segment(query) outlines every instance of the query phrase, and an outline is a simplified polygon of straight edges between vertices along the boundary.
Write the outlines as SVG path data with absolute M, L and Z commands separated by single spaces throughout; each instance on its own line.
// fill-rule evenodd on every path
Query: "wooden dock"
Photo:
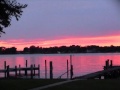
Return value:
M 104 77 L 104 79 L 118 78 L 120 77 L 120 66 L 113 66 L 112 64 L 112 60 L 110 61 L 111 63 L 109 64 L 109 60 L 106 61 L 106 66 L 104 66 L 103 70 L 95 72 L 81 76 L 73 78 L 76 79 L 76 78 L 83 79 L 97 79 L 95 78 L 100 79 L 102 78 L 100 77 Z
M 33 79 L 34 77 L 37 78 L 37 77 L 40 78 L 40 65 L 36 66 L 34 65 L 36 64 L 31 64 L 29 67 L 26 59 L 25 67 L 21 67 L 21 65 L 17 66 L 16 66 L 12 68 L 8 65 L 7 65 L 5 60 L 4 62 L 4 69 L 0 69 L 0 75 L 2 72 L 4 76 L 2 77 L 0 77 L 1 78 L 29 78 Z M 49 69 L 50 73 L 49 74 L 51 80 L 52 78 L 53 80 L 53 64 L 51 60 L 49 63 L 50 68 L 49 66 L 50 71 Z M 45 79 L 47 79 L 47 63 L 45 59 Z
M 26 61 L 26 67 L 21 67 L 19 64 L 19 67 L 15 66 L 14 68 L 10 68 L 10 66 L 8 65 L 6 65 L 6 60 L 4 63 L 4 69 L 2 69 L 1 68 L 0 73 L 4 73 L 4 78 L 11 78 L 12 77 L 16 78 L 20 78 L 25 76 L 26 77 L 30 76 L 31 78 L 31 80 L 34 76 L 38 76 L 39 79 L 40 77 L 40 65 L 36 66 L 35 65 L 35 64 L 30 66 L 29 68 L 27 65 L 27 59 Z M 10 74 L 12 72 L 15 74 Z M 37 72 L 36 73 L 36 71 L 37 71 Z M 28 74 L 28 72 L 29 72 L 29 73 Z

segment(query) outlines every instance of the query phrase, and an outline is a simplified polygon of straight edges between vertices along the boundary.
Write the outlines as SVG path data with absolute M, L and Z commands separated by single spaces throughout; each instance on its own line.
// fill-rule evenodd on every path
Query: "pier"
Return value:
M 20 67 L 15 66 L 14 68 L 10 68 L 10 66 L 8 65 L 6 65 L 6 61 L 4 61 L 4 69 L 0 69 L 0 73 L 4 73 L 4 78 L 16 78 L 27 77 L 25 78 L 30 77 L 32 80 L 34 76 L 38 76 L 39 79 L 40 77 L 40 65 L 36 66 L 35 65 L 35 64 L 30 66 L 29 68 L 27 65 L 27 59 L 26 61 L 26 67 L 21 67 L 21 65 L 18 66 Z M 10 74 L 12 72 L 15 74 Z M 37 72 L 36 73 L 36 71 L 37 71 Z M 24 72 L 24 73 L 23 74 L 23 72 Z M 28 74 L 28 72 L 29 72 L 29 73 Z
M 73 78 L 76 79 L 77 78 L 82 79 L 102 79 L 103 76 L 103 79 L 110 79 L 119 78 L 120 76 L 120 66 L 113 66 L 112 60 L 106 60 L 105 65 L 103 68 L 103 70 L 95 72 L 81 76 Z

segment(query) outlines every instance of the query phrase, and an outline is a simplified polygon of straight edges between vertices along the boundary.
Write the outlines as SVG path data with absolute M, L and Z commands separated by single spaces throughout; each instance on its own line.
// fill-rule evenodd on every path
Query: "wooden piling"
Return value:
M 72 55 L 70 55 L 70 65 L 72 65 Z
M 9 74 L 9 64 L 7 67 L 7 77 L 8 79 L 10 75 Z
M 72 79 L 73 75 L 73 65 L 71 65 L 70 74 L 70 79 Z
M 25 68 L 25 75 L 27 79 L 27 77 L 28 73 L 27 75 L 27 70 Z M 27 59 L 25 65 L 26 67 L 27 69 L 28 64 Z
M 45 79 L 47 79 L 47 63 L 45 59 Z
M 70 55 L 70 79 L 72 79 L 73 75 L 73 70 L 72 59 L 72 55 Z
M 69 68 L 68 65 L 69 67 L 68 63 L 68 59 L 67 61 L 67 80 L 69 77 Z
M 109 59 L 105 61 L 105 68 L 103 69 L 108 69 L 109 67 Z
M 35 75 L 35 63 L 34 65 L 34 77 Z
M 40 65 L 38 65 L 38 78 L 40 78 Z
M 4 61 L 4 71 L 5 69 L 6 70 L 6 61 Z M 4 75 L 5 79 L 6 77 L 6 71 L 5 71 Z
M 33 79 L 33 65 L 31 65 L 31 79 Z
M 19 76 L 21 76 L 21 69 L 20 71 L 21 65 L 19 65 Z
M 110 67 L 114 66 L 113 65 L 112 60 L 110 60 Z
M 26 61 L 26 64 L 25 64 L 27 68 L 28 64 L 27 59 Z
M 17 66 L 15 66 L 15 77 L 17 77 Z
M 53 79 L 53 68 L 52 61 L 50 61 L 50 79 Z

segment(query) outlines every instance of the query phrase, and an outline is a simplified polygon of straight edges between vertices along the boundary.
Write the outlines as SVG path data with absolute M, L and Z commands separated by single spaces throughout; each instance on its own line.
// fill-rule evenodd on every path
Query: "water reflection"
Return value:
M 46 55 L 40 54 L 29 54 L 25 55 L 0 55 L 0 69 L 3 69 L 4 61 L 7 61 L 7 65 L 10 65 L 10 67 L 14 67 L 15 65 L 19 66 L 20 64 L 22 68 L 23 67 L 25 66 L 25 61 L 28 60 L 28 66 L 30 66 L 32 64 L 36 64 L 36 65 L 40 64 L 41 76 L 43 78 L 45 78 L 45 60 L 47 60 L 47 68 L 48 72 L 47 70 L 48 76 L 46 77 L 49 77 L 49 62 L 52 61 L 53 61 L 53 70 L 54 76 L 53 74 L 54 78 L 56 78 L 60 76 L 60 75 L 67 71 L 67 60 L 69 60 L 69 66 L 70 64 L 70 54 L 44 54 Z M 120 55 L 119 53 L 111 54 L 112 53 L 104 54 L 100 53 L 98 54 L 76 54 L 72 55 L 72 62 L 74 70 L 74 76 L 78 76 L 93 72 L 97 71 L 102 70 L 104 65 L 105 65 L 105 60 L 109 59 L 112 60 L 113 60 L 113 65 L 120 65 Z M 67 76 L 68 75 L 64 75 L 63 78 L 66 78 Z M 70 66 L 69 67 L 70 69 Z

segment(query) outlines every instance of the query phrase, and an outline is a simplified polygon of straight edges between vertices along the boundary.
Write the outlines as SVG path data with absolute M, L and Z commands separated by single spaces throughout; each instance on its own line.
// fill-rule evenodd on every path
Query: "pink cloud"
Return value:
M 116 46 L 120 45 L 120 36 L 115 36 L 115 35 L 113 36 L 109 36 L 93 37 L 70 37 L 58 38 L 50 40 L 37 39 L 29 40 L 21 39 L 15 40 L 17 39 L 10 40 L 0 41 L 0 45 L 6 47 L 13 47 L 13 46 L 18 48 L 18 50 L 23 50 L 24 47 L 30 47 L 31 45 L 43 47 L 47 47 L 60 46 L 64 45 L 68 46 L 73 45 L 79 45 L 83 46 L 90 45 L 98 45 L 103 46 L 116 45 Z

